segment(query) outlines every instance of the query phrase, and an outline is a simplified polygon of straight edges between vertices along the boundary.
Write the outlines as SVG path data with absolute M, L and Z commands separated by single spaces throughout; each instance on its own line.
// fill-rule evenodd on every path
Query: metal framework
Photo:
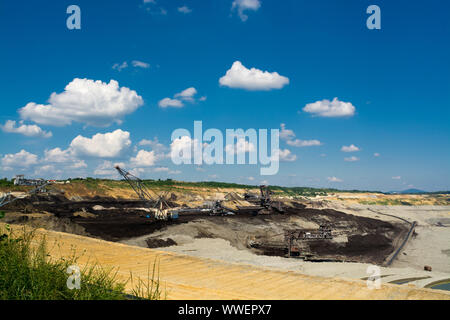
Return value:
M 11 192 L 8 193 L 4 195 L 5 196 L 0 197 L 0 207 L 4 206 L 17 200 L 20 199 L 12 196 Z M 28 195 L 44 192 L 46 191 L 46 185 L 47 187 L 50 183 L 49 182 L 45 182 L 45 183 L 36 187 L 27 193 Z
M 287 246 L 288 250 L 288 257 L 290 257 L 295 253 L 302 255 L 309 255 L 309 246 L 305 243 L 309 241 L 322 240 L 333 239 L 332 230 L 329 225 L 320 225 L 319 229 L 307 229 L 285 230 L 285 242 Z
M 160 194 L 156 194 L 156 198 L 152 196 L 149 189 L 145 185 L 143 181 L 129 172 L 123 169 L 116 165 L 115 168 L 119 173 L 129 184 L 141 200 L 147 203 L 154 215 L 154 218 L 160 220 L 167 220 L 170 216 L 170 218 L 174 218 L 170 211 L 170 206 L 167 202 L 166 196 L 168 192 Z

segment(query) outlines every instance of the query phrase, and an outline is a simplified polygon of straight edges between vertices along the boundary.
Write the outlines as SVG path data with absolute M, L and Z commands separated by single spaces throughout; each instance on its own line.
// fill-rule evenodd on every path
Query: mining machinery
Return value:
M 43 193 L 47 191 L 46 187 L 50 185 L 50 182 L 47 181 L 47 182 L 43 180 L 42 184 L 36 185 L 33 189 L 26 193 L 29 195 L 41 193 Z M 2 207 L 6 205 L 19 199 L 21 198 L 15 197 L 14 197 L 11 192 L 9 192 L 0 197 L 0 207 Z
M 260 199 L 260 203 L 262 207 L 266 210 L 270 212 L 276 211 L 280 213 L 283 213 L 284 211 L 281 206 L 281 202 L 274 202 L 271 196 L 272 194 L 268 186 L 264 185 L 260 185 L 260 195 L 261 193 Z
M 171 207 L 168 202 L 167 196 L 168 192 L 163 193 L 159 194 L 151 195 L 151 191 L 146 187 L 143 181 L 139 178 L 117 166 L 114 167 L 122 177 L 128 182 L 131 187 L 141 200 L 145 202 L 156 220 L 173 220 L 178 218 L 178 213 L 176 209 Z
M 319 229 L 308 229 L 286 230 L 285 233 L 285 243 L 287 247 L 288 251 L 288 257 L 294 256 L 298 256 L 303 258 L 307 258 L 312 254 L 309 252 L 309 248 L 308 241 L 329 240 L 333 239 L 331 226 L 325 224 L 319 226 Z

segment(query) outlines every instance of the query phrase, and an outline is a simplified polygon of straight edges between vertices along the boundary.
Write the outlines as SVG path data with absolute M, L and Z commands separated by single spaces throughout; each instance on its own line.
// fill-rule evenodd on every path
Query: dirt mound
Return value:
M 169 238 L 164 240 L 165 239 L 152 238 L 148 238 L 146 241 L 148 248 L 159 248 L 172 246 L 177 244 L 175 241 Z

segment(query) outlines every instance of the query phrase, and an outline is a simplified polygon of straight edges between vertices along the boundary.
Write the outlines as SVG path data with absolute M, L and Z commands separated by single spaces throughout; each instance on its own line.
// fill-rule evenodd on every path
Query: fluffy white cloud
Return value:
M 344 181 L 338 178 L 333 176 L 334 177 L 328 177 L 327 180 L 331 182 L 340 182 Z
M 257 11 L 260 7 L 261 5 L 260 0 L 234 0 L 232 4 L 232 10 L 233 10 L 237 9 L 239 17 L 240 17 L 242 21 L 246 21 L 249 17 L 243 12 L 247 10 Z
M 401 178 L 401 176 L 393 176 L 392 179 L 396 180 L 400 180 Z
M 219 84 L 222 86 L 226 86 L 232 88 L 239 88 L 249 90 L 265 90 L 280 89 L 289 83 L 289 78 L 280 75 L 276 72 L 263 71 L 255 68 L 248 69 L 239 61 L 235 61 L 230 69 L 226 73 L 224 76 L 219 79 Z
M 186 89 L 181 92 L 174 95 L 175 98 L 179 98 L 184 100 L 193 101 L 194 95 L 197 94 L 197 90 L 193 87 L 191 87 Z
M 171 151 L 170 152 L 172 159 L 177 158 L 183 160 L 187 160 L 191 159 L 194 154 L 194 146 L 196 143 L 200 151 L 200 142 L 196 139 L 192 139 L 188 136 L 183 136 L 174 140 L 173 141 L 170 146 Z
M 34 154 L 30 153 L 23 149 L 21 151 L 15 154 L 6 154 L 2 159 L 2 165 L 6 167 L 30 167 L 28 166 L 34 165 L 38 163 L 38 156 Z
M 288 129 L 286 129 L 286 127 L 284 123 L 281 123 L 280 128 L 281 126 L 281 130 L 279 135 L 280 139 L 285 140 L 290 140 L 294 138 L 295 138 L 295 134 L 292 130 Z
M 347 157 L 343 159 L 348 162 L 352 162 L 359 161 L 359 158 L 354 156 L 350 156 L 352 157 Z
M 55 168 L 53 165 L 44 165 L 35 169 L 34 174 L 35 176 L 44 175 L 51 176 L 49 177 L 55 178 L 55 175 L 59 177 L 62 172 L 63 174 L 63 170 Z
M 287 149 L 282 150 L 281 148 L 279 151 L 279 159 L 280 161 L 284 161 L 291 162 L 296 160 L 297 158 L 297 156 L 291 153 L 291 151 Z
M 349 102 L 343 102 L 338 100 L 338 98 L 334 98 L 332 101 L 327 100 L 327 99 L 308 104 L 303 108 L 303 111 L 310 113 L 317 116 L 324 117 L 340 117 L 353 116 L 355 112 L 355 107 Z
M 73 139 L 70 145 L 71 151 L 76 155 L 84 155 L 94 157 L 110 158 L 119 156 L 123 150 L 131 145 L 130 136 L 129 132 L 118 129 L 115 131 L 103 134 L 100 133 L 96 134 L 91 138 L 87 138 L 80 135 Z
M 153 150 L 158 153 L 162 153 L 168 150 L 168 149 L 166 146 L 159 142 L 158 138 L 156 137 L 152 140 L 143 139 L 137 144 L 140 146 L 150 146 L 152 149 Z
M 44 161 L 49 162 L 58 163 L 62 163 L 71 161 L 72 159 L 71 151 L 69 149 L 65 150 L 61 150 L 60 148 L 56 148 L 49 150 L 45 150 L 44 155 L 45 153 L 45 156 Z
M 153 166 L 155 163 L 157 158 L 154 151 L 149 151 L 141 150 L 137 153 L 136 157 L 131 157 L 130 162 L 134 165 L 138 167 L 144 167 Z
M 161 100 L 158 102 L 159 107 L 164 108 L 171 107 L 180 108 L 184 106 L 183 102 L 177 99 L 165 98 Z
M 163 108 L 170 107 L 174 107 L 179 108 L 184 107 L 184 105 L 183 101 L 187 101 L 193 104 L 196 100 L 194 96 L 198 93 L 195 87 L 190 87 L 174 95 L 174 99 L 168 97 L 163 99 L 159 101 L 158 105 Z M 198 101 L 205 101 L 207 97 L 203 96 L 198 99 Z
M 72 169 L 88 168 L 87 167 L 87 165 L 84 160 L 77 160 L 79 161 L 75 161 L 70 167 Z
M 374 153 L 374 157 L 380 157 L 380 154 L 378 153 Z
M 6 125 L 0 125 L 1 129 L 5 132 L 22 134 L 29 137 L 37 137 L 48 138 L 52 137 L 52 133 L 42 130 L 39 126 L 35 125 L 27 125 L 23 124 L 23 120 L 19 122 L 20 126 L 16 127 L 16 121 L 8 120 L 7 120 L 5 124 Z
M 235 144 L 230 144 L 226 145 L 225 150 L 227 153 L 234 154 L 241 154 L 243 153 L 252 152 L 256 150 L 256 148 L 254 144 L 248 141 L 244 138 L 239 138 Z
M 341 149 L 342 152 L 356 152 L 361 150 L 356 146 L 353 144 L 349 145 L 351 146 L 343 146 Z
M 126 165 L 123 163 L 114 163 L 114 164 L 110 161 L 105 160 L 100 164 L 97 167 L 94 171 L 94 175 L 105 176 L 112 178 L 120 177 L 117 171 L 114 167 L 117 165 L 123 167 Z
M 318 140 L 309 140 L 293 139 L 296 137 L 295 133 L 291 130 L 290 129 L 286 129 L 286 127 L 284 123 L 280 124 L 281 130 L 279 135 L 282 140 L 285 140 L 288 145 L 296 147 L 300 147 L 319 146 L 323 144 Z
M 190 13 L 192 12 L 192 8 L 191 10 L 190 8 L 186 6 L 181 6 L 183 7 L 180 7 L 177 9 L 179 13 L 180 12 L 186 14 Z
M 79 122 L 94 126 L 107 126 L 113 123 L 122 123 L 121 118 L 128 114 L 133 112 L 139 107 L 143 105 L 143 99 L 135 91 L 125 87 L 119 87 L 118 81 L 112 80 L 108 83 L 86 79 L 76 78 L 66 86 L 64 92 L 60 93 L 52 93 L 49 99 L 49 104 L 44 105 L 31 102 L 19 110 L 22 119 L 34 121 L 39 124 L 58 126 L 70 125 L 73 122 Z

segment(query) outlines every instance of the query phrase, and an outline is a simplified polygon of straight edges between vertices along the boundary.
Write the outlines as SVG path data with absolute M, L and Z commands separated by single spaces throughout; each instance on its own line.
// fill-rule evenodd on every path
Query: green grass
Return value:
M 77 258 L 74 253 L 70 258 L 58 260 L 50 259 L 47 248 L 46 239 L 39 240 L 36 245 L 31 245 L 35 238 L 34 232 L 23 229 L 18 237 L 7 225 L 5 230 L 0 230 L 0 300 L 122 300 L 131 298 L 124 293 L 125 283 L 118 281 L 113 270 L 106 270 L 96 265 L 92 266 L 87 266 L 80 270 L 81 277 L 80 289 L 69 289 L 67 285 L 68 278 L 72 275 L 67 273 L 68 266 L 77 265 Z M 146 283 L 138 278 L 138 286 L 133 291 L 133 295 L 146 299 L 161 299 L 161 290 L 159 284 L 159 277 L 155 280 L 156 275 L 155 267 L 152 276 Z
M 0 179 L 0 187 L 10 187 L 14 185 L 13 181 L 11 180 L 6 179 L 8 178 L 2 178 L 4 179 Z

